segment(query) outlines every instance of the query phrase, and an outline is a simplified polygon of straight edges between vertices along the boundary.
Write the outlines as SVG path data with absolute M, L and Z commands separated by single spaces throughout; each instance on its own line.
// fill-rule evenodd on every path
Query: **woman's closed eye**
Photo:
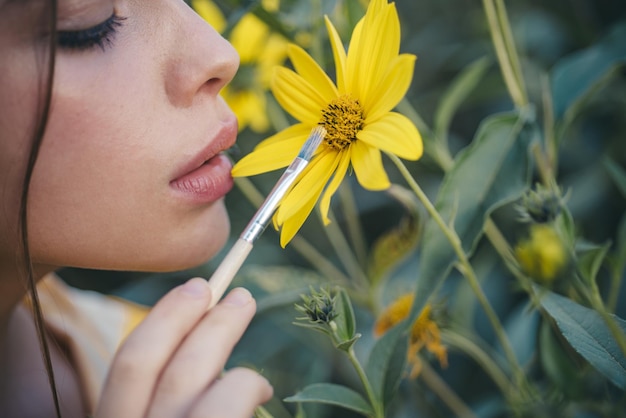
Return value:
M 92 27 L 85 29 L 73 31 L 59 31 L 57 34 L 57 43 L 60 48 L 71 50 L 87 50 L 95 47 L 99 47 L 104 51 L 106 47 L 110 46 L 119 27 L 121 27 L 125 18 L 114 13 L 104 21 Z

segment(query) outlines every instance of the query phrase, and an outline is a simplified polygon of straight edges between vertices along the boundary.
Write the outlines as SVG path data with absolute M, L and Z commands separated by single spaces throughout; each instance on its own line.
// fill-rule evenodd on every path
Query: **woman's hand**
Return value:
M 224 366 L 234 346 L 240 338 L 254 315 L 257 306 L 247 290 L 240 288 L 232 290 L 223 301 L 207 312 L 206 308 L 212 295 L 205 279 L 195 278 L 172 290 L 157 303 L 147 317 L 129 336 L 119 350 L 112 364 L 96 414 L 96 418 L 212 418 L 248 418 L 252 416 L 255 408 L 272 397 L 272 389 L 266 379 L 250 369 L 236 368 L 222 374 Z

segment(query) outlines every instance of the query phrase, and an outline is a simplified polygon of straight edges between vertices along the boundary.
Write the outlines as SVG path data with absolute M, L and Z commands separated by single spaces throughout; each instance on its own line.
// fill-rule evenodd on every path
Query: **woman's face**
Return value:
M 155 271 L 187 268 L 204 262 L 221 248 L 229 234 L 229 224 L 222 197 L 231 189 L 230 164 L 220 153 L 234 144 L 237 131 L 236 119 L 218 95 L 220 90 L 234 75 L 239 63 L 235 50 L 181 0 L 59 0 L 58 21 L 58 45 L 50 117 L 33 175 L 29 197 L 29 240 L 34 263 L 43 265 Z M 24 133 L 33 125 L 32 112 L 36 105 L 38 70 L 32 42 L 25 42 L 19 25 L 8 23 L 10 19 L 30 20 L 27 3 L 43 3 L 32 0 L 14 2 L 7 0 L 0 15 L 0 53 L 11 58 L 0 65 L 0 165 L 3 178 L 0 213 L 15 204 L 27 152 Z M 11 216 L 0 216 L 0 227 L 9 228 L 3 222 Z

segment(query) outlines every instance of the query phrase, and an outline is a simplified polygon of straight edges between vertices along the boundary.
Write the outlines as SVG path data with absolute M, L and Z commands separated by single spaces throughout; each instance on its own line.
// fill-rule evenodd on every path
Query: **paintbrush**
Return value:
M 307 165 L 326 134 L 326 130 L 321 126 L 317 126 L 313 130 L 301 148 L 297 156 L 279 179 L 246 227 L 213 274 L 208 282 L 212 292 L 212 297 L 209 309 L 213 307 L 221 298 L 252 249 L 254 243 L 263 232 L 282 199 L 297 178 Z

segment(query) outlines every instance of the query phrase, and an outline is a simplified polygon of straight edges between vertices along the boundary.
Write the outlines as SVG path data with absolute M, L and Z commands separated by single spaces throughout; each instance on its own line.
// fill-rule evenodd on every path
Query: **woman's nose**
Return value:
M 171 103 L 178 107 L 189 107 L 200 96 L 217 96 L 222 88 L 234 77 L 239 65 L 239 56 L 231 44 L 227 41 L 183 2 L 176 2 L 179 6 L 174 14 L 176 29 L 172 31 L 173 39 L 169 40 L 171 57 L 167 61 L 165 72 L 166 76 L 165 85 L 167 95 Z

